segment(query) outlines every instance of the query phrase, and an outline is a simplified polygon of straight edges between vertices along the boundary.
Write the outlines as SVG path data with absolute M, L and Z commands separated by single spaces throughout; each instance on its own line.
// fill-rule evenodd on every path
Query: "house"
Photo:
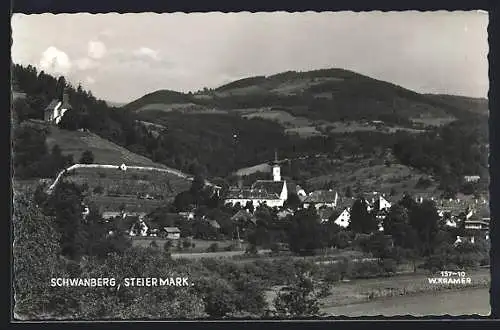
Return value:
M 112 219 L 116 217 L 123 217 L 124 213 L 120 211 L 121 212 L 115 211 L 106 211 L 102 213 L 102 218 L 106 220 Z
M 304 189 L 299 185 L 296 185 L 296 193 L 300 200 L 303 201 L 308 196 Z
M 184 218 L 184 219 L 189 220 L 194 220 L 195 218 L 195 213 L 192 211 L 188 212 L 179 212 L 178 214 Z
M 65 112 L 72 108 L 69 102 L 69 98 L 66 90 L 63 94 L 61 99 L 56 99 L 52 100 L 48 106 L 44 110 L 44 121 L 52 123 L 59 124 Z
M 337 205 L 338 199 L 339 197 L 337 192 L 332 190 L 319 190 L 312 192 L 305 198 L 303 202 L 306 209 L 311 205 L 313 205 L 318 209 L 322 207 L 335 208 Z
M 167 234 L 166 238 L 169 239 L 177 240 L 181 238 L 181 235 L 180 237 L 181 232 L 179 228 L 175 227 L 165 227 L 163 228 Z
M 467 175 L 465 176 L 464 177 L 464 181 L 468 183 L 475 183 L 479 181 L 480 180 L 480 176 L 478 175 Z
M 143 219 L 139 219 L 139 221 L 134 223 L 130 229 L 129 234 L 131 236 L 141 236 L 143 237 L 148 236 L 148 232 L 149 228 L 146 224 Z
M 454 243 L 455 246 L 459 245 L 459 244 L 467 242 L 470 243 L 474 244 L 475 242 L 475 237 L 473 236 L 456 236 L 456 239 Z
M 470 219 L 465 221 L 465 229 L 474 230 L 484 231 L 488 231 L 489 229 L 489 221 L 478 220 L 474 219 Z
M 262 204 L 265 204 L 270 207 L 282 207 L 284 203 L 284 200 L 280 199 L 277 194 L 269 193 L 265 190 L 241 189 L 233 189 L 235 188 L 229 190 L 225 199 L 225 204 L 230 204 L 232 207 L 238 204 L 243 207 L 245 207 L 249 201 L 253 206 L 255 208 Z
M 346 228 L 349 226 L 350 222 L 350 213 L 351 209 L 348 207 L 349 208 L 345 208 L 342 212 L 333 222 L 341 227 Z

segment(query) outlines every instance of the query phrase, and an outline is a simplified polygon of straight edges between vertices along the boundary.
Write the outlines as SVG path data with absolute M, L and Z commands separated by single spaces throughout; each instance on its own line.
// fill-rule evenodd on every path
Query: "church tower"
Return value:
M 281 181 L 280 165 L 279 165 L 277 156 L 277 152 L 275 149 L 275 159 L 272 170 L 273 176 L 273 181 L 277 182 Z

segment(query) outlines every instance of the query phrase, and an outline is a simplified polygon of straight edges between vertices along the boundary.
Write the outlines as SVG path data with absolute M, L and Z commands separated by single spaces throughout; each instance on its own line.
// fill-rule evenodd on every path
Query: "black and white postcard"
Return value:
M 280 12 L 259 12 L 59 14 L 12 14 L 11 117 L 13 208 L 13 318 L 18 321 L 54 321 L 288 319 L 377 316 L 490 315 L 490 227 L 488 107 L 488 13 L 484 11 L 316 12 Z

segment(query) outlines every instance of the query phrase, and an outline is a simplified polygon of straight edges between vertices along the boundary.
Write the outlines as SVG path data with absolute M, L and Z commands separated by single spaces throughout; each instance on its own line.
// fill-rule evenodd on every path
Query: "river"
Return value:
M 395 297 L 381 299 L 377 301 L 325 308 L 321 311 L 333 316 L 344 316 L 353 317 L 382 315 L 383 316 L 393 316 L 406 315 L 419 316 L 438 315 L 436 316 L 448 315 L 455 316 L 476 314 L 486 316 L 490 315 L 489 288 L 472 288 L 455 291 L 446 291 Z

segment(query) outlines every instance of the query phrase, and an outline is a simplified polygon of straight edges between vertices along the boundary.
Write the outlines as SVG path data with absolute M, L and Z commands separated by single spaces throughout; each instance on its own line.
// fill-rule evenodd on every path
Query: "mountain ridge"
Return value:
M 148 110 L 172 111 L 215 110 L 231 112 L 237 109 L 257 109 L 261 110 L 278 108 L 295 116 L 299 116 L 314 120 L 340 121 L 351 120 L 383 120 L 388 122 L 411 125 L 411 122 L 418 122 L 421 118 L 452 119 L 462 119 L 472 115 L 488 115 L 488 99 L 442 94 L 427 94 L 419 93 L 392 83 L 374 78 L 348 70 L 333 68 L 299 72 L 293 70 L 267 76 L 262 75 L 239 79 L 222 85 L 216 88 L 196 92 L 183 93 L 170 90 L 158 90 L 147 94 L 123 106 L 123 109 L 137 113 Z

